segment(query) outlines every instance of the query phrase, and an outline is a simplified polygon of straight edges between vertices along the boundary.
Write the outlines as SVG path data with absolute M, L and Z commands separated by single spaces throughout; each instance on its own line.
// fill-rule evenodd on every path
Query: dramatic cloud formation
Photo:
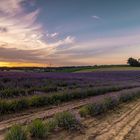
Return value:
M 60 46 L 61 45 L 66 45 L 70 44 L 74 42 L 74 38 L 70 36 L 68 36 L 65 38 L 61 40 L 56 41 L 52 43 L 51 44 L 47 42 L 48 41 L 42 38 L 44 38 L 46 33 L 43 29 L 42 25 L 36 22 L 39 13 L 38 9 L 34 11 L 30 12 L 26 12 L 24 8 L 22 7 L 21 3 L 25 1 L 26 0 L 1 0 L 0 3 L 0 54 L 0 60 L 6 61 L 10 61 L 11 59 L 14 61 L 20 61 L 31 62 L 35 61 L 39 63 L 42 63 L 42 59 L 43 61 L 49 55 L 55 52 L 56 48 Z M 59 33 L 55 33 L 47 35 L 53 38 L 59 35 Z

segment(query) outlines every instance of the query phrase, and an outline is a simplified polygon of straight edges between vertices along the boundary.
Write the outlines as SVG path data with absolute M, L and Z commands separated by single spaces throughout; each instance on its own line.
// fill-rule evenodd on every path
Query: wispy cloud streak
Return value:
M 92 19 L 96 20 L 100 20 L 102 18 L 96 15 L 94 15 L 93 14 Z

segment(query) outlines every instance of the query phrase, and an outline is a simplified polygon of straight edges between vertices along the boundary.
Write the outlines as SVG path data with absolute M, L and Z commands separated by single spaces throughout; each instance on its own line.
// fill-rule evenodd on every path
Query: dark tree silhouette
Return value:
M 128 59 L 127 63 L 131 66 L 138 66 L 136 67 L 140 66 L 140 62 L 138 58 L 138 60 L 131 57 L 131 58 Z

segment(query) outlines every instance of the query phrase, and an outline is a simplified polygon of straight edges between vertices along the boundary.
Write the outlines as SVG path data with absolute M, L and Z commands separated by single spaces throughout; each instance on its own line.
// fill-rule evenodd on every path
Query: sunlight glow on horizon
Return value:
M 16 62 L 0 62 L 0 67 L 46 67 L 49 65 L 45 64 L 34 63 L 30 63 Z

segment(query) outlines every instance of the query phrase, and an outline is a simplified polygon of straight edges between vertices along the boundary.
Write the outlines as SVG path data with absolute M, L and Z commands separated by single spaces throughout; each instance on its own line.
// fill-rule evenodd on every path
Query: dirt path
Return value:
M 118 118 L 118 116 L 116 120 L 112 120 L 112 121 L 108 123 L 109 122 L 102 123 L 99 121 L 99 123 L 97 123 L 98 121 L 94 121 L 95 126 L 96 124 L 96 130 L 94 127 L 94 134 L 93 131 L 93 126 L 95 127 L 94 125 L 85 132 L 85 135 L 81 137 L 82 136 L 75 137 L 72 139 L 83 140 L 94 140 L 92 139 L 99 140 L 123 140 L 124 137 L 131 131 L 133 127 L 135 127 L 140 120 L 140 102 L 138 102 L 129 109 Z M 85 99 L 71 102 L 65 103 L 59 106 L 55 107 L 51 109 L 38 111 L 39 112 L 34 112 L 30 114 L 26 114 L 22 116 L 18 116 L 13 118 L 10 118 L 6 120 L 0 122 L 0 140 L 3 138 L 3 134 L 5 131 L 7 129 L 12 126 L 12 125 L 17 123 L 20 124 L 27 124 L 31 122 L 33 120 L 38 118 L 45 119 L 46 119 L 53 116 L 56 113 L 65 111 L 69 110 L 73 110 L 78 108 L 88 103 L 92 103 L 92 102 L 97 100 L 98 98 L 98 96 L 94 97 L 88 98 Z M 132 89 L 129 89 L 130 92 L 138 90 L 140 90 L 140 88 L 136 88 Z M 123 91 L 127 91 L 128 90 L 122 90 L 122 91 L 116 92 L 113 94 L 119 94 Z M 108 93 L 108 95 L 111 95 L 112 93 Z M 103 97 L 107 95 L 101 95 Z M 82 139 L 77 139 L 79 137 Z M 90 122 L 90 124 L 89 127 L 91 124 Z
M 116 121 L 111 124 L 102 131 L 99 135 L 94 138 L 97 140 L 102 140 L 104 137 L 104 140 L 124 140 L 125 136 L 135 127 L 140 120 L 140 102 L 138 102 L 132 109 L 127 112 L 121 117 Z
M 98 118 L 89 118 L 85 120 L 83 124 L 86 125 L 85 133 L 84 134 L 72 133 L 73 134 L 64 131 L 55 136 L 51 136 L 50 139 L 51 140 L 139 140 L 140 138 L 140 100 L 138 100 L 127 104 L 123 104 L 119 110 L 112 111 Z
M 126 134 L 125 140 L 140 140 L 140 120 L 137 125 L 131 130 L 131 134 L 130 132 L 127 136 Z

